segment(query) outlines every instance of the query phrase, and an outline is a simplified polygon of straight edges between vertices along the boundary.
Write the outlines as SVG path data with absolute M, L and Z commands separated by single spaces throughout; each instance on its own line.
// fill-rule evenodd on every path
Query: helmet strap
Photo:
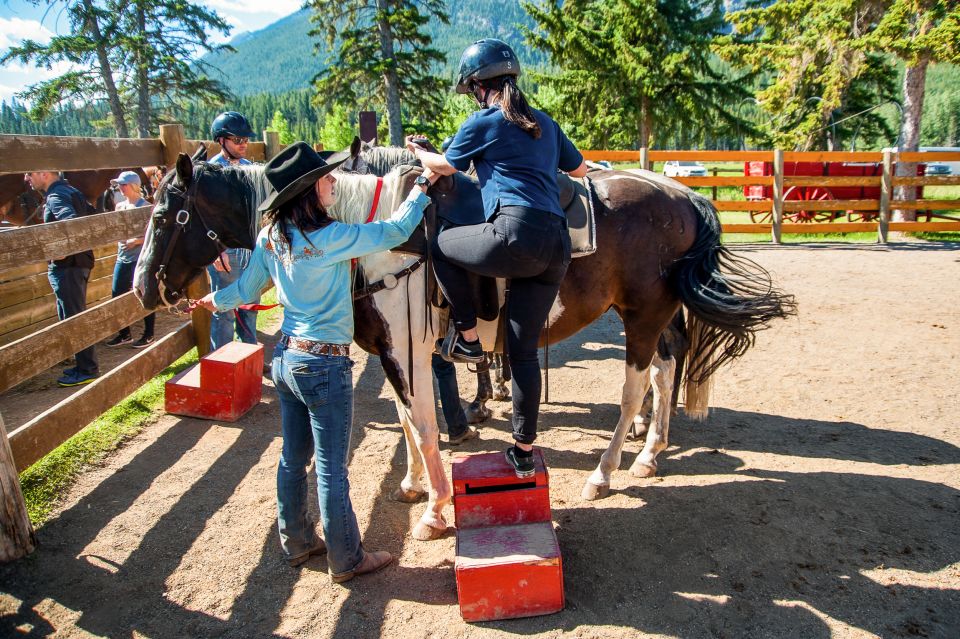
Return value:
M 488 102 L 492 89 L 488 88 L 477 82 L 473 82 L 471 87 L 473 96 L 481 108 L 488 108 Z M 482 95 L 478 94 L 478 90 L 482 90 Z

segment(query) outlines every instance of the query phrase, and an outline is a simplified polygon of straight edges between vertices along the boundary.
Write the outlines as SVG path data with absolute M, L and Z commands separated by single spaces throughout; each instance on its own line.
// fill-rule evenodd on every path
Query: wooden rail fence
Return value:
M 92 346 L 148 314 L 131 292 L 110 300 L 110 287 L 117 241 L 143 234 L 151 212 L 150 206 L 129 210 L 102 213 L 75 219 L 0 232 L 0 344 L 0 378 L 0 393 L 41 373 L 84 348 Z M 202 356 L 209 348 L 209 312 L 199 309 L 178 328 L 105 375 L 8 433 L 0 414 L 0 561 L 8 561 L 33 551 L 34 537 L 20 491 L 18 474 L 65 441 L 196 346 Z M 0 135 L 0 174 L 47 170 L 119 169 L 130 166 L 173 166 L 179 153 L 192 153 L 200 143 L 207 145 L 209 156 L 220 150 L 214 142 L 185 140 L 182 125 L 163 125 L 159 139 L 106 139 L 41 136 Z M 88 310 L 57 323 L 52 292 L 46 277 L 46 261 L 85 250 L 94 250 L 97 259 L 88 286 Z M 263 142 L 250 144 L 248 157 L 255 161 L 263 161 L 281 150 L 277 133 L 265 132 Z M 206 293 L 208 283 L 202 278 L 187 291 L 194 299 Z
M 911 200 L 894 199 L 894 188 L 901 186 L 943 186 L 960 185 L 960 175 L 944 176 L 895 176 L 894 169 L 896 162 L 960 161 L 960 152 L 786 152 L 781 150 L 765 151 L 704 151 L 639 149 L 634 151 L 591 150 L 583 152 L 585 159 L 594 161 L 637 162 L 642 168 L 651 169 L 654 163 L 673 160 L 708 162 L 744 162 L 759 161 L 772 163 L 773 175 L 758 175 L 678 177 L 672 179 L 691 187 L 740 187 L 755 186 L 772 187 L 772 197 L 768 199 L 748 200 L 712 199 L 718 211 L 745 211 L 771 214 L 771 222 L 722 223 L 724 233 L 771 234 L 772 242 L 779 243 L 783 234 L 818 234 L 860 232 L 876 232 L 879 242 L 886 243 L 889 232 L 960 231 L 960 219 L 954 220 L 919 222 L 891 222 L 892 211 L 960 211 L 960 200 L 915 199 Z M 784 174 L 784 162 L 830 162 L 875 163 L 882 167 L 881 174 L 873 176 L 796 176 Z M 878 187 L 881 195 L 878 199 L 856 200 L 788 200 L 785 194 L 793 187 Z M 875 221 L 851 222 L 794 223 L 784 221 L 784 214 L 797 211 L 875 212 L 879 214 Z

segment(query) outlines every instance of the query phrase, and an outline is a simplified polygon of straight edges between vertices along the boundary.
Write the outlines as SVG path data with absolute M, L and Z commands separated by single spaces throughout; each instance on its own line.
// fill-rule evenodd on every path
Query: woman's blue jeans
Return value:
M 257 312 L 238 309 L 212 313 L 211 322 L 211 349 L 216 350 L 234 340 L 234 332 L 239 337 L 241 342 L 252 344 L 257 344 L 256 333 Z M 235 249 L 231 248 L 226 251 L 229 256 L 230 266 L 230 272 L 218 271 L 211 265 L 206 268 L 210 278 L 212 293 L 225 288 L 238 280 L 249 263 L 251 251 L 246 249 Z
M 283 441 L 282 451 L 277 473 L 278 524 L 282 550 L 290 558 L 301 556 L 313 546 L 315 538 L 314 525 L 308 513 L 307 466 L 315 453 L 320 518 L 328 553 L 328 562 L 331 573 L 336 574 L 352 571 L 363 558 L 359 530 L 349 494 L 348 467 L 353 404 L 352 361 L 346 357 L 321 356 L 290 349 L 280 342 L 274 352 L 272 375 L 280 399 Z

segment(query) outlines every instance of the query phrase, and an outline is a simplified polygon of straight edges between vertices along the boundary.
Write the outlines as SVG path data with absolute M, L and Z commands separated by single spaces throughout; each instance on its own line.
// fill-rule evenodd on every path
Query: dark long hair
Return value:
M 307 233 L 324 227 L 333 221 L 319 199 L 315 187 L 312 185 L 299 196 L 283 204 L 278 208 L 270 211 L 266 214 L 267 218 L 278 231 L 276 235 L 279 241 L 284 244 L 287 251 L 291 251 L 292 243 L 292 231 L 290 224 L 301 233 L 310 245 L 314 246 L 307 236 Z
M 479 82 L 482 87 L 500 92 L 500 107 L 505 119 L 515 124 L 536 140 L 541 136 L 541 128 L 533 112 L 521 90 L 517 87 L 515 77 L 511 75 L 504 75 Z

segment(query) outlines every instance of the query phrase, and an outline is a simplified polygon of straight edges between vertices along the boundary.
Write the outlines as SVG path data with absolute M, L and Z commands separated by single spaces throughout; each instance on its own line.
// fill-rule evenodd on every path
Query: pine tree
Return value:
M 276 109 L 274 113 L 273 117 L 267 130 L 274 131 L 279 134 L 279 141 L 281 144 L 288 145 L 296 141 L 297 139 L 290 129 L 289 123 L 280 109 Z
M 792 142 L 805 148 L 813 143 L 815 133 L 827 125 L 831 111 L 842 108 L 853 84 L 871 71 L 871 64 L 891 54 L 903 61 L 906 66 L 902 88 L 903 110 L 899 145 L 902 150 L 916 150 L 919 146 L 927 66 L 934 61 L 960 62 L 960 7 L 955 0 L 779 0 L 769 5 L 733 13 L 729 17 L 735 28 L 734 34 L 717 42 L 721 55 L 756 70 L 773 73 L 772 82 L 757 95 L 767 112 L 785 114 L 784 122 L 798 122 L 795 135 L 783 130 L 778 143 Z M 915 165 L 898 162 L 897 175 L 911 175 L 915 170 Z M 812 105 L 811 98 L 819 93 L 821 99 Z
M 327 68 L 314 78 L 317 104 L 327 107 L 332 104 L 363 110 L 380 107 L 387 115 L 390 143 L 395 146 L 402 146 L 404 137 L 403 115 L 405 110 L 412 119 L 433 120 L 441 110 L 447 82 L 429 72 L 431 65 L 444 63 L 445 57 L 441 52 L 431 47 L 431 39 L 424 28 L 432 16 L 445 24 L 448 20 L 444 0 L 357 0 L 349 3 L 338 0 L 311 0 L 306 4 L 314 10 L 311 20 L 317 25 L 309 34 L 321 39 L 315 48 L 318 53 L 324 44 L 332 51 L 336 45 L 337 50 L 328 62 Z
M 580 142 L 605 146 L 622 131 L 629 131 L 641 147 L 662 143 L 678 133 L 704 127 L 734 129 L 737 121 L 732 109 L 746 94 L 743 80 L 726 78 L 711 64 L 710 43 L 724 28 L 722 0 L 586 0 L 559 4 L 548 0 L 538 4 L 522 4 L 538 26 L 524 31 L 529 44 L 548 53 L 558 72 L 533 74 L 534 79 L 555 91 L 556 116 L 576 125 Z

